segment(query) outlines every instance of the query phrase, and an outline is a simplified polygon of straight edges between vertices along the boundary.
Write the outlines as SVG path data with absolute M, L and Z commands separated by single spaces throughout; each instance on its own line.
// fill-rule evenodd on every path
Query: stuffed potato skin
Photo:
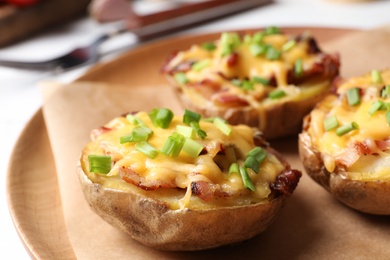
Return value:
M 278 30 L 271 33 L 267 32 L 270 28 L 251 34 L 222 33 L 221 38 L 213 43 L 215 48 L 211 51 L 202 49 L 202 45 L 194 45 L 190 49 L 178 52 L 167 58 L 162 70 L 170 85 L 176 88 L 179 96 L 185 107 L 198 112 L 207 117 L 214 116 L 222 117 L 232 124 L 244 124 L 259 128 L 267 140 L 298 134 L 302 128 L 302 118 L 329 92 L 333 80 L 339 73 L 339 58 L 337 54 L 327 54 L 320 49 L 313 37 L 308 34 L 295 36 L 283 34 L 278 28 L 271 27 Z M 273 50 L 277 55 L 273 56 L 269 54 L 268 50 Z M 267 49 L 259 54 L 258 48 Z M 227 54 L 225 48 L 231 48 L 231 52 Z M 230 39 L 230 47 L 225 47 Z
M 151 158 L 134 148 L 138 145 L 126 142 L 119 144 L 118 137 L 139 127 L 128 122 L 127 118 L 121 117 L 115 119 L 103 127 L 92 131 L 92 141 L 83 150 L 78 171 L 78 175 L 84 195 L 92 210 L 108 223 L 127 233 L 134 239 L 148 246 L 163 250 L 186 251 L 201 250 L 240 242 L 251 238 L 262 232 L 269 226 L 295 189 L 301 176 L 298 170 L 291 169 L 289 165 L 277 151 L 273 150 L 261 136 L 258 131 L 247 126 L 231 126 L 230 134 L 224 134 L 212 122 L 200 121 L 200 127 L 206 130 L 208 136 L 203 139 L 196 137 L 192 139 L 204 146 L 197 157 L 189 157 L 185 149 L 175 156 L 165 155 L 162 147 L 159 154 Z M 153 129 L 153 134 L 147 141 L 157 148 L 167 136 L 173 136 L 172 132 L 177 133 L 178 126 L 183 126 L 180 117 L 175 116 L 167 129 L 156 128 L 150 121 L 147 113 L 141 112 L 133 116 L 144 123 L 143 127 Z M 244 151 L 253 151 L 259 148 L 264 154 L 258 173 L 253 172 L 252 168 L 248 168 L 248 176 L 253 182 L 253 186 L 246 186 L 241 170 L 245 165 L 243 159 Z M 97 173 L 91 168 L 94 164 L 88 158 L 97 154 L 111 157 L 113 164 L 104 174 Z M 240 173 L 227 171 L 225 163 L 233 158 L 240 167 Z
M 388 126 L 384 125 L 378 126 L 375 121 L 369 121 L 385 112 L 379 110 L 360 122 L 361 127 L 337 138 L 345 138 L 347 144 L 334 149 L 333 153 L 325 150 L 328 146 L 323 144 L 329 139 L 324 138 L 322 144 L 316 133 L 320 130 L 313 130 L 315 125 L 320 128 L 319 124 L 314 122 L 321 113 L 325 113 L 325 117 L 343 106 L 359 114 L 359 108 L 352 108 L 346 104 L 345 93 L 346 89 L 357 86 L 361 87 L 362 102 L 356 107 L 368 107 L 368 103 L 372 105 L 379 99 L 385 103 L 388 97 L 378 97 L 375 89 L 382 90 L 390 78 L 389 70 L 380 71 L 382 81 L 378 83 L 373 82 L 372 73 L 358 77 L 342 82 L 333 97 L 327 97 L 336 102 L 331 102 L 332 106 L 326 104 L 326 98 L 304 119 L 303 130 L 299 137 L 299 155 L 307 174 L 315 181 L 327 190 L 337 199 L 346 205 L 354 209 L 365 213 L 379 215 L 390 215 L 390 174 L 386 173 L 386 159 L 389 155 L 388 147 L 383 144 L 388 142 L 387 130 Z M 379 129 L 373 136 L 368 128 Z M 331 135 L 326 130 L 322 135 Z M 366 158 L 371 158 L 369 162 L 365 162 Z M 366 126 L 362 121 L 368 122 Z M 352 115 L 348 115 L 351 121 Z

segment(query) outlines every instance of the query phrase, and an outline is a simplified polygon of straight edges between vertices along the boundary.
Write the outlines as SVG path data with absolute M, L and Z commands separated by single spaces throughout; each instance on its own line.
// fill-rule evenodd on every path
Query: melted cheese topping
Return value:
M 247 204 L 267 201 L 271 191 L 268 185 L 275 181 L 276 177 L 284 168 L 283 164 L 273 155 L 268 152 L 266 160 L 262 162 L 258 175 L 249 169 L 249 175 L 256 187 L 256 191 L 250 191 L 244 187 L 241 176 L 237 173 L 227 174 L 229 165 L 223 165 L 227 158 L 222 157 L 222 162 L 218 162 L 218 152 L 221 146 L 225 148 L 234 146 L 236 161 L 239 165 L 243 165 L 247 153 L 255 147 L 253 138 L 254 130 L 244 125 L 230 126 L 232 130 L 230 135 L 224 135 L 212 122 L 200 121 L 200 126 L 208 134 L 205 139 L 193 139 L 204 146 L 209 153 L 200 155 L 194 159 L 183 151 L 176 158 L 160 153 L 156 158 L 152 159 L 135 149 L 135 143 L 131 142 L 120 144 L 120 137 L 128 135 L 135 126 L 123 117 L 114 119 L 105 126 L 108 130 L 102 134 L 92 137 L 93 141 L 84 148 L 81 161 L 83 169 L 92 181 L 101 184 L 105 187 L 123 190 L 134 190 L 146 196 L 160 199 L 167 202 L 173 208 L 187 207 L 191 208 L 223 206 L 231 206 L 239 204 Z M 181 116 L 175 116 L 168 129 L 154 127 L 147 113 L 141 112 L 135 115 L 143 121 L 146 126 L 153 130 L 153 135 L 148 139 L 148 143 L 158 149 L 162 147 L 165 141 L 175 130 L 177 125 L 183 125 Z M 203 181 L 211 184 L 230 196 L 224 198 L 215 198 L 207 203 L 191 194 L 191 182 Z M 115 163 L 108 175 L 96 174 L 89 172 L 88 154 L 110 155 Z M 146 181 L 156 181 L 160 183 L 166 183 L 162 187 L 155 190 L 144 190 L 122 180 L 119 173 L 121 168 L 130 169 Z M 169 183 L 169 187 L 163 187 Z
M 215 50 L 206 50 L 200 45 L 194 45 L 187 50 L 181 51 L 168 63 L 166 70 L 174 73 L 178 70 L 185 74 L 186 79 L 185 83 L 177 81 L 176 83 L 181 89 L 184 95 L 191 103 L 208 111 L 216 107 L 236 107 L 244 106 L 257 112 L 261 123 L 259 126 L 262 131 L 266 129 L 266 121 L 264 117 L 267 110 L 276 105 L 287 102 L 306 100 L 319 95 L 328 90 L 334 75 L 330 76 L 317 75 L 300 81 L 297 85 L 289 83 L 294 72 L 296 62 L 301 60 L 303 73 L 311 74 L 314 68 L 323 63 L 324 54 L 309 51 L 311 47 L 309 41 L 310 35 L 305 34 L 298 40 L 289 35 L 281 34 L 264 35 L 261 42 L 262 46 L 270 46 L 281 54 L 277 59 L 267 58 L 266 52 L 255 56 L 251 49 L 254 44 L 254 36 L 246 35 L 234 46 L 230 54 L 224 55 L 224 45 L 222 39 L 215 41 Z M 236 85 L 232 79 L 242 81 L 251 81 L 252 86 L 248 89 L 244 87 Z M 279 98 L 270 98 L 268 93 L 281 89 L 286 95 Z M 270 84 L 259 83 L 252 79 L 257 77 L 269 80 Z M 196 69 L 194 63 L 205 62 L 201 69 Z M 292 41 L 296 43 L 290 48 L 283 48 Z M 212 82 L 213 86 L 209 87 L 205 81 Z M 250 41 L 244 39 L 247 37 L 253 37 Z M 189 67 L 191 69 L 177 69 Z M 234 36 L 238 34 L 230 33 Z
M 370 149 L 374 151 L 374 154 L 362 156 L 346 169 L 352 178 L 361 179 L 390 178 L 389 163 L 389 150 L 381 151 L 376 146 L 375 141 L 385 141 L 389 140 L 390 134 L 390 126 L 386 119 L 386 109 L 381 109 L 377 111 L 372 115 L 368 112 L 373 103 L 378 100 L 386 103 L 390 102 L 390 97 L 386 96 L 382 97 L 381 93 L 385 85 L 390 83 L 390 70 L 381 72 L 382 83 L 374 83 L 371 74 L 353 78 L 342 84 L 337 91 L 337 95 L 330 95 L 323 100 L 310 114 L 311 119 L 308 130 L 314 147 L 322 153 L 327 170 L 333 172 L 335 168 L 335 161 L 349 155 L 352 150 L 355 143 L 364 143 Z M 341 136 L 337 135 L 335 129 L 328 131 L 324 130 L 324 119 L 335 115 L 340 126 L 352 122 L 356 122 L 359 128 Z M 347 90 L 355 87 L 361 88 L 361 100 L 360 104 L 353 106 L 349 105 L 346 95 Z

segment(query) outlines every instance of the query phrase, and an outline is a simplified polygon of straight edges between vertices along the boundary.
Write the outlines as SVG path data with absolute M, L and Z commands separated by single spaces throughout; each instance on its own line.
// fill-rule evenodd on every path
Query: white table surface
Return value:
M 6 175 L 10 156 L 15 142 L 28 121 L 42 104 L 42 100 L 37 83 L 42 80 L 52 79 L 63 82 L 71 81 L 84 72 L 86 68 L 79 69 L 63 74 L 56 75 L 52 73 L 34 72 L 0 67 L 0 170 L 1 174 L 0 185 L 0 259 L 29 259 L 30 257 L 19 238 L 9 213 L 6 197 Z M 203 32 L 259 27 L 270 25 L 283 26 L 306 26 L 337 27 L 363 29 L 367 29 L 390 24 L 390 1 L 368 1 L 357 3 L 349 3 L 333 0 L 276 0 L 272 4 L 245 12 L 182 32 L 182 33 Z M 78 44 L 85 44 L 113 24 L 102 26 L 90 19 L 86 18 L 29 40 L 0 50 L 0 57 L 5 58 L 39 60 L 60 54 Z M 124 46 L 123 43 L 135 42 L 135 36 L 127 34 L 103 46 L 103 50 L 111 49 Z M 145 7 L 139 6 L 139 8 L 147 8 L 154 7 L 149 4 Z M 116 55 L 112 55 L 105 59 L 112 58 Z

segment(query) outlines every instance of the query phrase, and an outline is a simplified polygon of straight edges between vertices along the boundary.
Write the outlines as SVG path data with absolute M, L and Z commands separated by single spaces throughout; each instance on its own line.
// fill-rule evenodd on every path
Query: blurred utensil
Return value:
M 139 17 L 141 26 L 130 30 L 124 24 L 122 28 L 118 28 L 114 31 L 103 34 L 87 46 L 79 47 L 59 57 L 43 61 L 31 62 L 4 60 L 0 60 L 0 66 L 4 66 L 9 67 L 25 69 L 42 70 L 67 70 L 84 65 L 93 63 L 99 60 L 101 56 L 99 52 L 99 46 L 107 40 L 119 34 L 129 32 L 133 33 L 137 36 L 139 41 L 149 40 L 165 34 L 172 33 L 185 28 L 231 14 L 237 13 L 255 7 L 271 3 L 273 0 L 212 0 L 185 4 L 177 8 L 147 15 Z

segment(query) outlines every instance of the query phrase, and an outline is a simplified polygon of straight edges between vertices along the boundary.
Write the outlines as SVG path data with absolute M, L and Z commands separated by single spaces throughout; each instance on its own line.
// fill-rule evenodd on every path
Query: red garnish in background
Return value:
M 5 2 L 9 4 L 14 5 L 18 7 L 26 7 L 34 5 L 38 3 L 40 1 L 38 0 L 7 0 L 3 1 L 0 1 L 1 2 Z

